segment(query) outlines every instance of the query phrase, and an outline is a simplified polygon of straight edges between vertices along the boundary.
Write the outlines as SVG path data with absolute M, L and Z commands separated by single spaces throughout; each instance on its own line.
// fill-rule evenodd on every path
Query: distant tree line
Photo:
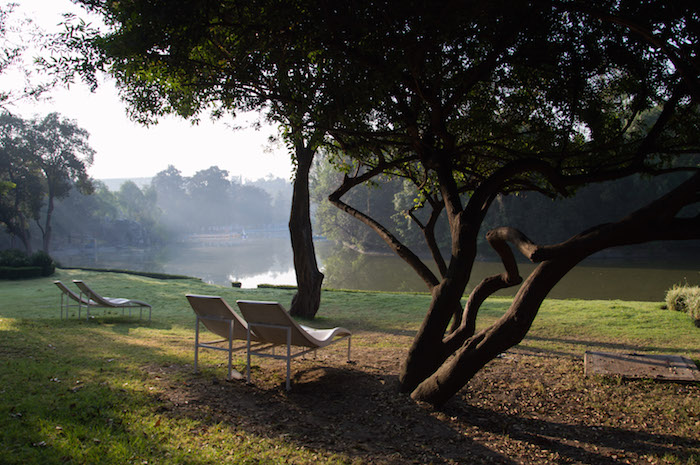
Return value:
M 4 226 L 0 238 L 0 249 L 17 248 L 31 254 L 37 246 L 47 253 L 51 249 L 101 244 L 148 247 L 177 239 L 183 235 L 201 232 L 234 231 L 269 228 L 273 225 L 283 225 L 287 222 L 291 191 L 290 182 L 270 177 L 246 184 L 230 177 L 228 171 L 213 166 L 188 177 L 172 166 L 157 174 L 148 185 L 140 187 L 132 181 L 125 181 L 116 192 L 109 190 L 104 183 L 89 178 L 86 169 L 92 161 L 93 153 L 87 142 L 88 134 L 73 122 L 53 113 L 45 117 L 26 120 L 4 112 L 0 117 L 0 225 Z
M 289 183 L 277 178 L 270 178 L 252 183 L 243 183 L 235 179 L 230 179 L 229 172 L 214 166 L 197 172 L 191 177 L 184 176 L 171 164 L 167 169 L 160 172 L 152 179 L 150 188 L 155 192 L 158 207 L 161 213 L 160 223 L 170 235 L 212 231 L 227 229 L 231 230 L 256 228 L 263 229 L 273 225 L 285 224 L 288 219 L 288 212 L 291 195 L 291 187 Z

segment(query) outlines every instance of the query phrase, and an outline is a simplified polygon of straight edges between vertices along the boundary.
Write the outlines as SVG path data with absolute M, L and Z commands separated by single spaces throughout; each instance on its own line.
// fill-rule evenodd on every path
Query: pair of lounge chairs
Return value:
M 60 281 L 54 281 L 54 283 L 61 291 L 61 320 L 65 309 L 67 318 L 71 307 L 78 306 L 78 316 L 80 319 L 82 307 L 85 307 L 88 320 L 90 317 L 90 308 L 107 308 L 122 309 L 122 315 L 128 308 L 130 317 L 132 308 L 139 308 L 139 318 L 142 318 L 142 311 L 147 308 L 149 313 L 149 321 L 151 321 L 151 316 L 152 306 L 145 302 L 137 300 L 121 298 L 112 298 L 102 296 L 93 290 L 85 283 L 81 280 L 73 280 L 73 283 L 79 288 L 80 294 L 76 293 L 70 289 Z M 75 302 L 74 305 L 71 301 Z
M 298 324 L 278 302 L 238 300 L 237 303 L 243 317 L 239 316 L 224 299 L 218 296 L 211 296 L 187 294 L 187 298 L 196 315 L 194 365 L 197 372 L 199 348 L 228 351 L 228 379 L 241 379 L 242 375 L 232 367 L 232 352 L 245 349 L 247 353 L 246 379 L 250 383 L 251 375 L 251 356 L 258 356 L 286 360 L 286 389 L 291 390 L 290 374 L 291 370 L 291 360 L 307 353 L 346 339 L 348 343 L 347 356 L 349 362 L 351 353 L 351 332 L 341 327 L 329 329 L 317 329 Z M 200 321 L 208 330 L 224 339 L 210 342 L 200 342 Z M 245 345 L 234 348 L 232 342 L 237 339 L 246 341 Z M 274 350 L 275 346 L 283 346 L 283 354 L 276 354 Z M 295 352 L 292 347 L 300 347 Z

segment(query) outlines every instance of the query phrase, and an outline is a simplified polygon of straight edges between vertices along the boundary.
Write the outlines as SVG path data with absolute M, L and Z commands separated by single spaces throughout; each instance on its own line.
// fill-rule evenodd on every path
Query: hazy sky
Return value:
M 26 118 L 56 112 L 75 121 L 91 133 L 90 144 L 96 151 L 94 164 L 89 168 L 89 174 L 98 179 L 136 177 L 151 177 L 171 164 L 188 176 L 214 165 L 229 171 L 232 176 L 242 176 L 249 179 L 258 179 L 269 174 L 287 179 L 291 176 L 290 156 L 281 144 L 270 144 L 268 137 L 277 133 L 276 128 L 268 127 L 258 131 L 250 128 L 250 122 L 256 120 L 256 115 L 211 122 L 206 115 L 197 126 L 176 117 L 164 118 L 158 125 L 145 128 L 127 119 L 124 105 L 119 99 L 112 83 L 103 83 L 95 94 L 82 85 L 76 85 L 68 89 L 58 89 L 52 92 L 50 101 L 35 103 L 25 102 L 8 109 Z M 82 12 L 68 0 L 21 0 L 18 12 L 26 14 L 45 30 L 55 30 L 63 12 Z M 245 129 L 231 129 L 242 125 Z

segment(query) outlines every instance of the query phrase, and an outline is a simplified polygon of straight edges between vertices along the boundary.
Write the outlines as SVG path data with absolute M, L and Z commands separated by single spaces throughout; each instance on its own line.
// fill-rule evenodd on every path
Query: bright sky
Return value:
M 91 134 L 90 144 L 96 152 L 94 163 L 87 172 L 96 179 L 150 177 L 172 164 L 186 176 L 215 165 L 229 171 L 231 175 L 253 180 L 270 175 L 290 180 L 292 168 L 289 155 L 282 144 L 270 144 L 268 137 L 277 134 L 276 128 L 267 126 L 260 130 L 253 129 L 250 124 L 257 119 L 257 115 L 243 115 L 237 118 L 212 122 L 205 115 L 197 126 L 176 117 L 164 119 L 157 125 L 146 128 L 130 121 L 112 83 L 103 83 L 95 94 L 81 84 L 67 89 L 57 89 L 51 92 L 51 101 L 35 103 L 26 102 L 13 106 L 9 110 L 26 118 L 55 112 L 74 120 Z M 30 17 L 45 31 L 55 31 L 63 12 L 73 12 L 85 17 L 83 11 L 68 0 L 22 0 L 17 11 Z M 244 129 L 233 129 L 235 125 Z

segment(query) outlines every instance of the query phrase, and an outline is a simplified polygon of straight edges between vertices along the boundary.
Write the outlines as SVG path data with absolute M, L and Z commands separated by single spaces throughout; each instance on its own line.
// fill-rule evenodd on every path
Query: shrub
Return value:
M 43 251 L 39 251 L 30 256 L 30 262 L 32 266 L 41 267 L 41 276 L 48 276 L 52 275 L 55 271 L 56 265 L 51 256 L 47 253 Z
M 0 251 L 0 279 L 25 279 L 43 276 L 50 276 L 55 272 L 56 264 L 52 258 L 45 251 L 39 251 L 29 256 L 23 251 L 15 249 Z
M 25 279 L 35 278 L 41 276 L 42 270 L 40 267 L 33 266 L 13 267 L 4 266 L 0 266 L 0 279 L 6 279 L 10 280 Z
M 700 286 L 676 285 L 667 292 L 666 297 L 666 303 L 668 308 L 675 311 L 679 311 L 688 313 L 694 321 L 695 325 L 700 327 Z
M 20 250 L 16 249 L 9 249 L 7 250 L 0 251 L 0 266 L 11 267 L 23 267 L 30 266 L 30 262 L 29 258 L 26 253 Z

